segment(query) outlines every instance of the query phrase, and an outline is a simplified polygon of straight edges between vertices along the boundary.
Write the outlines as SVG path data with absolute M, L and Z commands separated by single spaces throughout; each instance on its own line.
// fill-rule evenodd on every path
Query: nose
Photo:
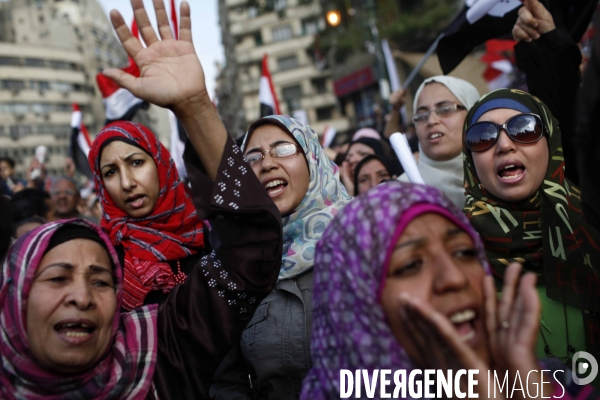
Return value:
M 451 291 L 458 291 L 464 288 L 468 285 L 468 281 L 467 277 L 454 258 L 447 251 L 442 251 L 437 254 L 435 259 L 436 271 L 434 285 L 434 290 L 440 294 Z
M 273 159 L 269 153 L 265 153 L 263 159 L 261 163 L 261 170 L 266 172 L 278 168 L 278 166 L 277 162 Z
M 439 117 L 436 112 L 432 111 L 430 111 L 429 115 L 426 122 L 428 126 L 435 125 L 433 124 L 439 123 Z
M 503 153 L 508 153 L 516 150 L 515 142 L 509 138 L 508 134 L 506 133 L 504 129 L 501 129 L 499 135 L 498 140 L 496 144 L 496 152 L 500 154 Z
M 95 306 L 94 298 L 89 285 L 83 278 L 81 279 L 75 279 L 72 283 L 68 288 L 68 293 L 65 298 L 65 302 L 70 305 L 74 305 L 76 307 L 81 310 L 86 310 L 91 308 Z
M 135 181 L 131 175 L 131 171 L 129 171 L 126 167 L 125 169 L 121 171 L 120 176 L 121 185 L 123 189 L 123 190 L 128 191 L 135 187 Z

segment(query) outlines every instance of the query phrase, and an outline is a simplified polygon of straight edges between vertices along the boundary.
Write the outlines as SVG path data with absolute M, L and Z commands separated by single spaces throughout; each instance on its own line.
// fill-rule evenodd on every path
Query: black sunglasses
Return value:
M 505 130 L 509 138 L 515 142 L 525 144 L 529 144 L 537 142 L 543 137 L 544 132 L 542 120 L 538 115 L 529 113 L 522 113 L 509 118 L 502 126 L 490 121 L 479 122 L 472 125 L 467 129 L 465 137 L 466 147 L 473 152 L 482 152 L 494 146 L 498 140 L 501 129 Z

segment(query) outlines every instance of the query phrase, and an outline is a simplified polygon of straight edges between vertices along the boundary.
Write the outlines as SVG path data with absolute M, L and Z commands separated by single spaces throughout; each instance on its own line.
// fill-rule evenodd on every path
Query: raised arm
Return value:
M 190 7 L 186 0 L 181 3 L 180 16 L 179 40 L 174 39 L 163 0 L 152 0 L 156 14 L 159 37 L 151 25 L 142 0 L 130 0 L 141 36 L 148 47 L 144 47 L 138 39 L 134 37 L 118 11 L 112 10 L 110 14 L 111 21 L 119 39 L 128 55 L 135 61 L 140 71 L 140 77 L 135 77 L 119 69 L 106 69 L 103 74 L 131 92 L 137 97 L 162 107 L 171 109 L 181 122 L 210 179 L 215 179 L 227 137 L 227 132 L 216 111 L 206 90 L 204 73 L 200 62 L 196 54 L 192 40 L 191 28 Z

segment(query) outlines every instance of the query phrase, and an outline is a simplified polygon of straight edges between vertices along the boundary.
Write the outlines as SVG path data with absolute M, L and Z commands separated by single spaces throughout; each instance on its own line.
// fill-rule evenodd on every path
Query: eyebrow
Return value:
M 284 140 L 280 140 L 273 142 L 269 145 L 271 149 L 272 148 L 275 147 L 280 144 L 292 144 L 291 142 Z M 254 152 L 260 152 L 261 150 L 261 148 L 260 147 L 256 147 L 247 151 L 245 154 L 248 154 Z
M 415 246 L 421 246 L 426 242 L 426 238 L 421 238 L 412 240 L 397 244 L 394 248 L 393 251 L 406 247 Z M 445 235 L 446 239 L 453 237 L 460 234 L 468 234 L 467 232 L 459 228 L 449 228 Z
M 44 273 L 48 270 L 52 268 L 59 268 L 64 269 L 69 271 L 73 271 L 75 267 L 71 264 L 64 262 L 60 262 L 52 264 L 45 267 L 43 271 L 42 271 L 37 275 Z M 89 267 L 91 273 L 107 273 L 112 276 L 112 271 L 111 271 L 105 267 L 93 264 Z
M 143 154 L 140 152 L 133 152 L 135 153 L 130 153 L 130 154 L 122 158 L 123 161 L 127 161 L 131 159 L 131 158 L 136 155 Z M 108 163 L 100 167 L 103 169 L 106 167 L 115 165 L 115 163 Z
M 437 108 L 445 104 L 450 103 L 454 103 L 450 100 L 444 100 L 439 102 L 438 102 L 434 104 L 434 108 Z M 419 110 L 429 110 L 428 107 L 424 106 L 421 106 L 417 108 L 417 112 Z

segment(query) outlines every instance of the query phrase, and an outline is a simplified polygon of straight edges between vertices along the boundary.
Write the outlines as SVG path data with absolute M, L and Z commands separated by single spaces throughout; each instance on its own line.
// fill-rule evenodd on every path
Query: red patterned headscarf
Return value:
M 88 158 L 103 211 L 101 226 L 109 236 L 113 245 L 121 245 L 125 252 L 124 272 L 125 277 L 123 307 L 127 309 L 133 309 L 142 305 L 147 294 L 152 290 L 161 290 L 167 294 L 177 283 L 168 261 L 182 258 L 195 254 L 204 247 L 203 225 L 191 200 L 179 178 L 177 171 L 168 151 L 148 128 L 133 122 L 119 121 L 107 125 L 97 136 L 93 143 Z M 101 152 L 105 144 L 114 140 L 120 140 L 140 148 L 151 155 L 157 167 L 160 188 L 158 201 L 152 213 L 145 218 L 132 218 L 117 206 L 104 186 L 100 169 Z

